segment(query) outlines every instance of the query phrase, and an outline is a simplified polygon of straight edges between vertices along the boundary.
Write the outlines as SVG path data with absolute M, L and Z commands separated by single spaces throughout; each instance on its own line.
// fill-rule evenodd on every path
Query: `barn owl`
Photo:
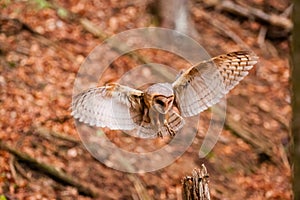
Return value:
M 172 83 L 156 83 L 143 90 L 134 89 L 117 83 L 111 83 L 101 87 L 91 88 L 73 97 L 72 106 L 72 115 L 81 122 L 94 126 L 101 127 L 107 127 L 112 130 L 130 130 L 137 129 L 141 137 L 153 137 L 167 135 L 174 136 L 184 125 L 184 117 L 190 117 L 196 115 L 217 103 L 236 85 L 247 75 L 249 70 L 257 63 L 258 57 L 246 51 L 239 51 L 221 55 L 211 59 L 200 62 L 192 66 L 178 76 L 176 80 Z

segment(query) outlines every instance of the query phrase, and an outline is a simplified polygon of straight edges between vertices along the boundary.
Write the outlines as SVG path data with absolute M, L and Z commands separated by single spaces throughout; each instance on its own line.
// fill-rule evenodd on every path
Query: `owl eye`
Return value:
M 162 106 L 164 106 L 164 102 L 158 99 L 158 100 L 155 101 L 156 103 Z

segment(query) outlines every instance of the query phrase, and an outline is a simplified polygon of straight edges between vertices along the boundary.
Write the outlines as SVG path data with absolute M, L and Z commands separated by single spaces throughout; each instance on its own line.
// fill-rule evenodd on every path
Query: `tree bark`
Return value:
M 192 176 L 188 176 L 184 177 L 182 185 L 182 194 L 183 200 L 210 200 L 210 192 L 209 194 L 208 180 L 209 176 L 206 168 L 203 163 L 200 169 L 194 169 L 192 173 Z

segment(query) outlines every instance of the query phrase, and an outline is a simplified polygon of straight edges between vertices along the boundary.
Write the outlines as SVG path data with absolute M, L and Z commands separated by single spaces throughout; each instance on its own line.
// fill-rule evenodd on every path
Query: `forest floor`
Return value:
M 96 199 L 181 199 L 181 182 L 184 176 L 191 175 L 192 170 L 199 167 L 204 163 L 210 176 L 209 186 L 212 199 L 292 199 L 291 168 L 289 161 L 289 147 L 290 143 L 289 126 L 291 115 L 289 82 L 290 72 L 289 58 L 290 54 L 289 40 L 291 31 L 286 27 L 243 16 L 212 5 L 216 1 L 190 1 L 191 19 L 198 33 L 197 41 L 213 56 L 237 50 L 249 48 L 259 56 L 259 62 L 245 79 L 227 95 L 227 110 L 226 123 L 218 142 L 207 157 L 200 159 L 198 155 L 199 149 L 209 125 L 210 115 L 209 110 L 202 113 L 198 133 L 192 144 L 183 155 L 169 166 L 153 172 L 134 174 L 126 173 L 109 168 L 92 157 L 81 143 L 69 108 L 72 100 L 73 84 L 81 64 L 89 53 L 108 36 L 130 29 L 157 25 L 158 18 L 153 10 L 153 4 L 148 1 L 134 1 L 135 3 L 114 0 L 108 1 L 65 1 L 61 0 L 53 1 L 37 0 L 33 1 L 1 1 L 0 26 L 0 168 L 0 199 L 93 199 L 92 195 L 84 193 L 78 187 L 63 183 L 39 168 L 12 154 L 8 147 L 27 154 L 39 162 L 54 166 L 56 170 L 62 171 L 97 194 Z M 256 8 L 270 14 L 278 16 L 288 17 L 290 2 L 283 0 L 274 1 L 243 0 L 238 2 L 240 6 Z M 137 50 L 138 53 L 152 62 L 165 64 L 179 70 L 189 67 L 187 63 L 169 53 L 157 50 Z M 142 63 L 125 55 L 115 61 L 103 78 L 103 83 L 117 80 L 127 71 Z M 120 134 L 108 134 L 110 139 L 123 148 L 132 149 L 139 140 Z M 83 18 L 103 32 L 97 34 L 85 24 Z M 157 137 L 156 143 L 159 147 L 166 141 Z M 67 139 L 61 139 L 57 134 L 63 134 Z

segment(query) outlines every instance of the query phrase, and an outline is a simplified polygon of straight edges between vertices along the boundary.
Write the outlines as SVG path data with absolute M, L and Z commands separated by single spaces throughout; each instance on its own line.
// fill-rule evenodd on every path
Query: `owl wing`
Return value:
M 87 123 L 92 126 L 107 127 L 113 130 L 119 129 L 122 130 L 133 130 L 136 126 L 136 121 L 140 121 L 142 109 L 140 102 L 143 96 L 143 92 L 138 90 L 133 89 L 129 87 L 124 86 L 114 83 L 106 86 L 93 88 L 87 90 L 77 95 L 73 98 L 72 107 L 72 115 L 81 122 Z
M 226 94 L 246 76 L 253 65 L 257 63 L 258 57 L 246 51 L 239 51 L 218 56 L 209 60 L 203 61 L 193 66 L 178 77 L 176 81 L 172 84 L 174 91 L 176 103 L 180 111 L 182 116 L 187 117 L 196 115 L 211 106 L 219 102 L 222 97 Z

